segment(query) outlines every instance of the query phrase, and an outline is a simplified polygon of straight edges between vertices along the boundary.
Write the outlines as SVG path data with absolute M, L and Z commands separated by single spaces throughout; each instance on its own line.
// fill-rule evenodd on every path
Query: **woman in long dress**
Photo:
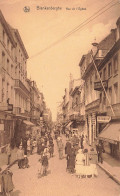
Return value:
M 79 149 L 77 155 L 76 154 L 75 166 L 76 176 L 81 178 L 84 174 L 84 170 L 85 168 L 84 164 L 85 160 L 85 156 L 82 149 Z

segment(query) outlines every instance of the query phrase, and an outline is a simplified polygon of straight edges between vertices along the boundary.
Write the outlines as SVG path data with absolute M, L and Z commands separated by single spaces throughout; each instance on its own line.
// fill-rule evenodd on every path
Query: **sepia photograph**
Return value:
M 120 196 L 120 0 L 13 0 L 0 0 L 0 196 Z

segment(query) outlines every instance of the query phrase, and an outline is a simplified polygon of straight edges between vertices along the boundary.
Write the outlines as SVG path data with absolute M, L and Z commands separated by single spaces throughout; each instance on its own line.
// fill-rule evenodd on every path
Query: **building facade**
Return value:
M 114 157 L 118 159 L 120 159 L 120 127 L 120 77 L 120 18 L 116 21 L 117 28 L 113 30 L 115 34 L 115 43 L 106 55 L 100 64 L 98 68 L 101 78 L 102 81 L 105 81 L 104 86 L 105 88 L 102 87 L 100 80 L 95 82 L 95 89 L 100 92 L 100 104 L 99 109 L 100 113 L 98 117 L 97 125 L 99 137 L 101 140 L 105 141 L 105 147 L 106 151 Z M 107 123 L 107 127 L 104 127 L 105 123 Z
M 97 116 L 99 112 L 100 96 L 99 92 L 94 90 L 94 81 L 98 79 L 99 75 L 97 70 L 98 66 L 100 63 L 104 58 L 107 53 L 111 48 L 113 45 L 115 41 L 115 36 L 114 31 L 110 31 L 112 32 L 99 43 L 100 44 L 96 43 L 97 42 L 92 43 L 92 49 L 85 55 L 83 55 L 79 64 L 82 78 L 85 82 L 85 107 L 86 125 L 87 134 L 89 145 L 93 145 L 97 136 Z

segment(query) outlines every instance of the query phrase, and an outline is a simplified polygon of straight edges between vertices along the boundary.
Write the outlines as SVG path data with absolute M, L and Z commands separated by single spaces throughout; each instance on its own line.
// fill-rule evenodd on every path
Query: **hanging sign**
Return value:
M 97 122 L 100 123 L 106 123 L 110 122 L 111 118 L 110 116 L 97 116 Z

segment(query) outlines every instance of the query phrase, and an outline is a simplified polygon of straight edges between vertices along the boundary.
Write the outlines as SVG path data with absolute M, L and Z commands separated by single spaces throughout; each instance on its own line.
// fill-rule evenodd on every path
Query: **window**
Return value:
M 113 65 L 114 74 L 117 74 L 118 68 L 118 55 L 116 55 L 113 60 L 114 64 Z
M 2 52 L 2 65 L 5 69 L 5 54 L 6 53 Z
M 13 65 L 11 63 L 11 75 L 13 78 Z
M 110 87 L 109 90 L 109 99 L 111 105 L 112 103 L 112 87 Z
M 102 81 L 102 72 L 100 72 L 100 77 Z
M 115 105 L 118 101 L 118 83 L 115 83 L 114 86 L 114 103 Z
M 5 31 L 3 29 L 3 42 L 5 42 Z
M 108 78 L 112 76 L 112 64 L 111 61 L 108 65 Z
M 78 97 L 76 97 L 76 105 L 78 105 Z
M 100 93 L 100 103 L 102 103 L 102 93 Z
M 103 73 L 103 81 L 106 80 L 106 68 L 104 68 Z
M 95 80 L 97 80 L 97 72 L 95 72 Z
M 9 97 L 8 98 L 9 89 L 9 83 L 7 83 L 7 87 L 6 96 L 7 100 Z
M 9 74 L 9 60 L 7 58 L 7 71 Z
M 104 91 L 103 100 L 103 105 L 106 105 L 106 95 Z
M 9 43 L 10 45 L 9 39 L 7 39 L 7 49 L 9 49 Z
M 17 62 L 17 57 L 15 57 L 15 62 Z

